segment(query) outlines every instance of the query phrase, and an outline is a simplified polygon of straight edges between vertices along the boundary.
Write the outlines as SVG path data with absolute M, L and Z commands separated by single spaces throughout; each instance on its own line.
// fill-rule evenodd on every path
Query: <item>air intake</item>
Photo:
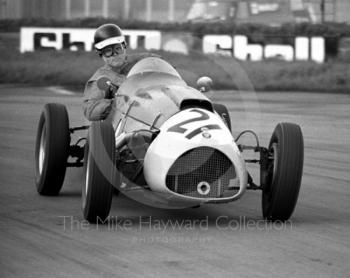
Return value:
M 237 184 L 236 174 L 234 166 L 230 160 L 221 152 L 215 149 L 208 147 L 200 147 L 188 151 L 177 159 L 168 172 L 166 179 L 166 185 L 168 189 L 176 193 L 192 197 L 203 198 L 216 198 L 233 196 L 236 192 L 237 187 L 232 186 Z

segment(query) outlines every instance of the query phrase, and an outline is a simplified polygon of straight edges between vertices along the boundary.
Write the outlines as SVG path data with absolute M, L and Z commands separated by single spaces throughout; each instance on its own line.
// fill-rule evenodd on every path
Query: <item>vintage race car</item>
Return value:
M 53 103 L 46 104 L 40 117 L 37 134 L 35 155 L 36 163 L 36 190 L 42 195 L 58 195 L 62 187 L 67 167 L 84 166 L 86 178 L 82 191 L 82 205 L 84 218 L 91 222 L 104 221 L 109 215 L 113 193 L 118 191 L 138 201 L 159 207 L 170 208 L 196 207 L 208 203 L 224 203 L 236 200 L 248 190 L 262 190 L 262 213 L 264 218 L 271 220 L 286 220 L 290 218 L 297 202 L 302 176 L 304 147 L 302 132 L 298 125 L 290 123 L 279 123 L 274 130 L 268 147 L 260 147 L 258 138 L 252 130 L 243 131 L 235 139 L 231 133 L 231 122 L 229 112 L 224 105 L 214 103 L 203 94 L 211 88 L 211 78 L 203 77 L 198 80 L 198 89 L 188 86 L 175 69 L 167 62 L 159 58 L 145 58 L 137 63 L 130 71 L 125 82 L 121 85 L 114 97 L 113 108 L 107 119 L 101 121 L 91 122 L 91 126 L 69 127 L 68 113 L 64 105 Z M 260 163 L 260 185 L 255 184 L 246 167 L 248 163 Z M 100 89 L 105 90 L 107 98 L 116 87 L 105 77 L 97 81 Z M 254 147 L 239 144 L 240 135 L 250 133 L 256 138 L 257 143 Z M 88 130 L 87 136 L 71 145 L 71 133 Z M 248 149 L 259 154 L 259 159 L 244 159 L 243 152 Z

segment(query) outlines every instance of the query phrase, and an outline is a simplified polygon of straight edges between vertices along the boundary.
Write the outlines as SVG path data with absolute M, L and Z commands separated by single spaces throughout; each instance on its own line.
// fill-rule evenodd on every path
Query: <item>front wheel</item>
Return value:
M 82 189 L 82 205 L 84 217 L 87 220 L 92 223 L 103 222 L 108 216 L 110 211 L 113 193 L 113 189 L 112 185 L 115 172 L 115 140 L 113 127 L 110 123 L 104 122 L 93 122 L 91 125 L 89 130 L 88 141 L 85 146 L 84 163 L 84 168 L 86 175 L 85 185 Z
M 268 168 L 267 181 L 263 188 L 262 199 L 262 205 L 263 217 L 269 220 L 275 221 L 278 220 L 284 221 L 289 219 L 293 212 L 298 198 L 300 188 L 303 169 L 303 162 L 304 152 L 303 137 L 301 129 L 299 126 L 291 123 L 279 123 L 276 127 L 272 135 L 269 145 L 269 153 L 271 161 Z
M 36 185 L 38 193 L 42 195 L 58 195 L 60 190 L 62 187 L 65 175 L 70 142 L 69 123 L 68 114 L 64 105 L 54 103 L 50 103 L 45 105 L 44 109 L 40 117 L 37 132 L 35 151 Z

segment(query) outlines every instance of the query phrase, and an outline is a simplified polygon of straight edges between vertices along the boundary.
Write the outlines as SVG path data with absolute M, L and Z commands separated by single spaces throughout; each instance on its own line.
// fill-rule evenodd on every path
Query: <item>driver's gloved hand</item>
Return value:
M 109 87 L 105 92 L 105 98 L 107 99 L 111 99 L 115 98 L 115 96 L 119 88 L 120 87 L 115 86 L 117 85 L 113 85 Z
M 115 90 L 111 87 L 109 88 L 105 91 L 105 99 L 113 99 L 115 96 Z

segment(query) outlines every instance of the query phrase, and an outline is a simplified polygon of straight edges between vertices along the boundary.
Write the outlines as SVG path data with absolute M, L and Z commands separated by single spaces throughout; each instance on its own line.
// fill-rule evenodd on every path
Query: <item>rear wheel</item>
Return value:
M 44 109 L 40 116 L 37 133 L 35 151 L 36 181 L 37 192 L 42 195 L 58 195 L 60 190 L 62 187 L 65 175 L 70 142 L 69 123 L 68 114 L 64 105 L 54 103 L 50 103 L 45 105 Z
M 291 123 L 279 123 L 276 127 L 272 135 L 269 146 L 269 152 L 271 160 L 267 175 L 267 181 L 263 188 L 262 199 L 262 209 L 264 218 L 274 221 L 279 220 L 284 221 L 290 218 L 294 210 L 298 198 L 301 182 L 303 167 L 303 158 L 304 154 L 303 137 L 302 132 L 299 126 Z
M 215 103 L 213 105 L 214 110 L 218 113 L 223 120 L 230 131 L 232 131 L 231 128 L 231 121 L 229 112 L 226 106 L 221 104 Z
M 85 186 L 82 189 L 82 205 L 84 218 L 90 222 L 93 223 L 104 221 L 108 216 L 110 211 L 113 193 L 113 189 L 112 184 L 114 179 L 115 159 L 115 140 L 113 127 L 110 123 L 104 122 L 93 122 L 90 127 L 89 132 L 88 141 L 85 146 L 84 165 L 86 176 Z

